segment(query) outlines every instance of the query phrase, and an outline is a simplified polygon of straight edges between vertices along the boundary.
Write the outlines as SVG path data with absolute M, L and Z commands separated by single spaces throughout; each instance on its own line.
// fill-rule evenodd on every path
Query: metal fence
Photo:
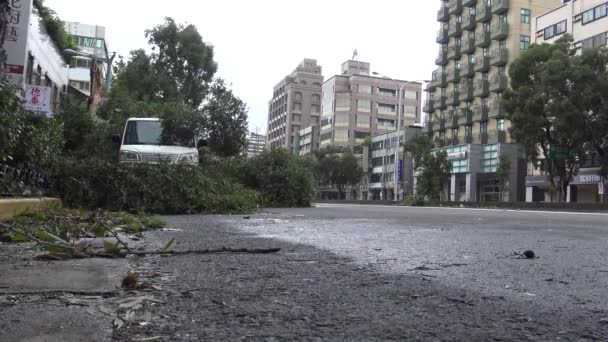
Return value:
M 17 197 L 44 196 L 46 192 L 48 183 L 43 173 L 33 170 L 19 168 L 3 164 L 0 164 L 0 197 Z

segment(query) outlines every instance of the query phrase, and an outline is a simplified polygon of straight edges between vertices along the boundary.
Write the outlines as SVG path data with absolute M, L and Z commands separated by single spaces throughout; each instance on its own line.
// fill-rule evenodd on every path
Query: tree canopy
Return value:
M 335 186 L 339 193 L 340 198 L 344 198 L 345 189 L 347 185 L 354 186 L 360 182 L 363 174 L 362 170 L 358 163 L 357 159 L 351 150 L 347 148 L 329 146 L 318 151 L 318 173 L 319 181 L 323 184 Z
M 418 173 L 416 190 L 419 195 L 431 200 L 440 200 L 440 195 L 443 189 L 444 185 L 448 180 L 451 174 L 451 163 L 447 159 L 447 153 L 443 151 L 432 152 L 433 146 L 432 139 L 426 135 L 419 135 L 407 141 L 404 145 L 404 150 L 412 154 L 415 169 Z
M 608 100 L 608 75 L 605 68 L 608 63 L 608 52 L 604 49 L 584 49 L 580 55 L 573 49 L 571 36 L 566 35 L 553 44 L 534 44 L 516 60 L 511 65 L 509 71 L 511 88 L 505 92 L 502 102 L 512 123 L 511 136 L 524 147 L 528 160 L 538 166 L 541 162 L 548 175 L 549 180 L 558 194 L 561 201 L 565 200 L 570 179 L 578 172 L 581 164 L 594 155 L 598 155 L 605 173 L 607 164 L 608 140 L 607 142 L 608 114 L 606 107 Z M 551 146 L 559 146 L 570 152 L 565 160 L 547 160 Z

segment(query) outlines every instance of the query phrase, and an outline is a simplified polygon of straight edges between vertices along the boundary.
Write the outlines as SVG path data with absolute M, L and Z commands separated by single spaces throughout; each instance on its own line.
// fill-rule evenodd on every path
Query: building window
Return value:
M 294 95 L 294 100 L 297 101 L 302 101 L 302 93 L 298 92 L 295 92 Z
M 334 142 L 337 143 L 348 143 L 349 139 L 349 131 L 347 130 L 335 130 L 334 135 Z
M 497 130 L 500 131 L 505 131 L 505 120 L 503 119 L 497 119 Z
M 378 103 L 377 106 L 377 110 L 378 114 L 382 114 L 395 115 L 396 113 L 396 106 L 391 104 L 386 104 Z
M 372 92 L 372 86 L 370 85 L 359 84 L 358 87 L 358 93 L 365 94 L 371 94 Z
M 465 137 L 471 137 L 472 135 L 472 127 L 471 125 L 467 125 L 466 127 L 465 125 Z
M 359 99 L 357 102 L 357 111 L 363 113 L 370 113 L 371 111 L 371 101 L 369 100 L 363 100 Z
M 320 113 L 320 105 L 316 104 L 313 104 L 311 107 L 311 113 L 318 114 Z
M 520 49 L 523 50 L 527 50 L 530 44 L 530 36 L 525 35 L 521 35 L 520 38 Z
M 346 127 L 350 126 L 350 115 L 348 114 L 336 114 L 335 117 L 335 121 L 334 126 L 339 127 Z
M 364 128 L 369 128 L 370 126 L 370 116 L 368 115 L 357 115 L 356 119 L 357 123 L 357 127 Z
M 607 10 L 608 8 L 608 2 L 603 4 L 595 7 L 582 13 L 582 24 L 584 25 L 607 16 L 608 12 Z
M 606 37 L 606 33 L 601 33 L 601 34 L 591 37 L 582 41 L 581 44 L 582 48 L 585 49 L 594 48 L 598 48 L 606 45 L 607 40 Z
M 350 111 L 351 109 L 351 99 L 349 95 L 337 95 L 336 98 L 336 111 Z
M 295 111 L 301 111 L 302 109 L 302 104 L 298 102 L 294 102 L 292 105 L 292 110 Z
M 320 95 L 316 94 L 313 94 L 312 97 L 312 102 L 315 103 L 319 103 L 321 99 Z
M 292 114 L 292 121 L 294 121 L 299 122 L 301 119 L 301 115 L 299 114 Z
M 393 89 L 383 88 L 378 88 L 378 95 L 383 96 L 392 97 L 396 97 L 397 93 L 397 91 Z
M 377 128 L 385 129 L 390 128 L 392 128 L 391 129 L 395 127 L 395 120 L 383 119 L 378 118 L 377 121 Z
M 487 122 L 481 122 L 480 125 L 480 134 L 487 134 Z
M 489 173 L 496 172 L 498 163 L 498 144 L 493 144 L 491 145 L 484 145 L 482 152 L 482 172 Z
M 522 8 L 521 9 L 521 23 L 528 24 L 530 24 L 531 13 L 530 9 Z
M 553 25 L 548 27 L 544 29 L 544 39 L 547 40 L 560 35 L 566 32 L 567 30 L 567 20 L 565 20 Z

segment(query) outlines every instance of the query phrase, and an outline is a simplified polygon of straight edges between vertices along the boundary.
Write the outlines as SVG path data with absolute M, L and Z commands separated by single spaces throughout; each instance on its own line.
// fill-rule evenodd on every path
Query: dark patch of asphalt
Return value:
M 158 247 L 175 236 L 178 250 L 229 247 L 267 248 L 282 247 L 281 253 L 269 255 L 193 255 L 145 258 L 145 264 L 166 276 L 155 296 L 163 298 L 164 304 L 151 307 L 152 319 L 147 323 L 130 322 L 114 333 L 114 339 L 120 341 L 154 338 L 158 341 L 512 341 L 608 341 L 607 275 L 607 216 L 591 216 L 521 212 L 338 206 L 329 206 L 313 209 L 276 209 L 246 219 L 240 216 L 183 216 L 166 218 L 176 231 L 152 232 L 146 235 Z M 532 249 L 540 258 L 532 260 L 519 259 L 512 252 Z

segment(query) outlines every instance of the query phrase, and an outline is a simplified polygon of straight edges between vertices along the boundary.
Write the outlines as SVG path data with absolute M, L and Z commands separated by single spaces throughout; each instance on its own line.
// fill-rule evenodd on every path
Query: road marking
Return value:
M 384 205 L 362 204 L 349 204 L 327 203 L 317 203 L 314 207 L 320 208 L 327 207 L 325 208 L 334 207 L 376 207 L 400 209 L 425 209 L 456 210 L 479 211 L 504 212 L 524 213 L 543 214 L 551 214 L 574 215 L 606 216 L 608 216 L 608 213 L 577 212 L 552 211 L 530 210 L 504 209 L 482 208 L 469 208 L 447 207 L 410 207 L 404 206 Z

